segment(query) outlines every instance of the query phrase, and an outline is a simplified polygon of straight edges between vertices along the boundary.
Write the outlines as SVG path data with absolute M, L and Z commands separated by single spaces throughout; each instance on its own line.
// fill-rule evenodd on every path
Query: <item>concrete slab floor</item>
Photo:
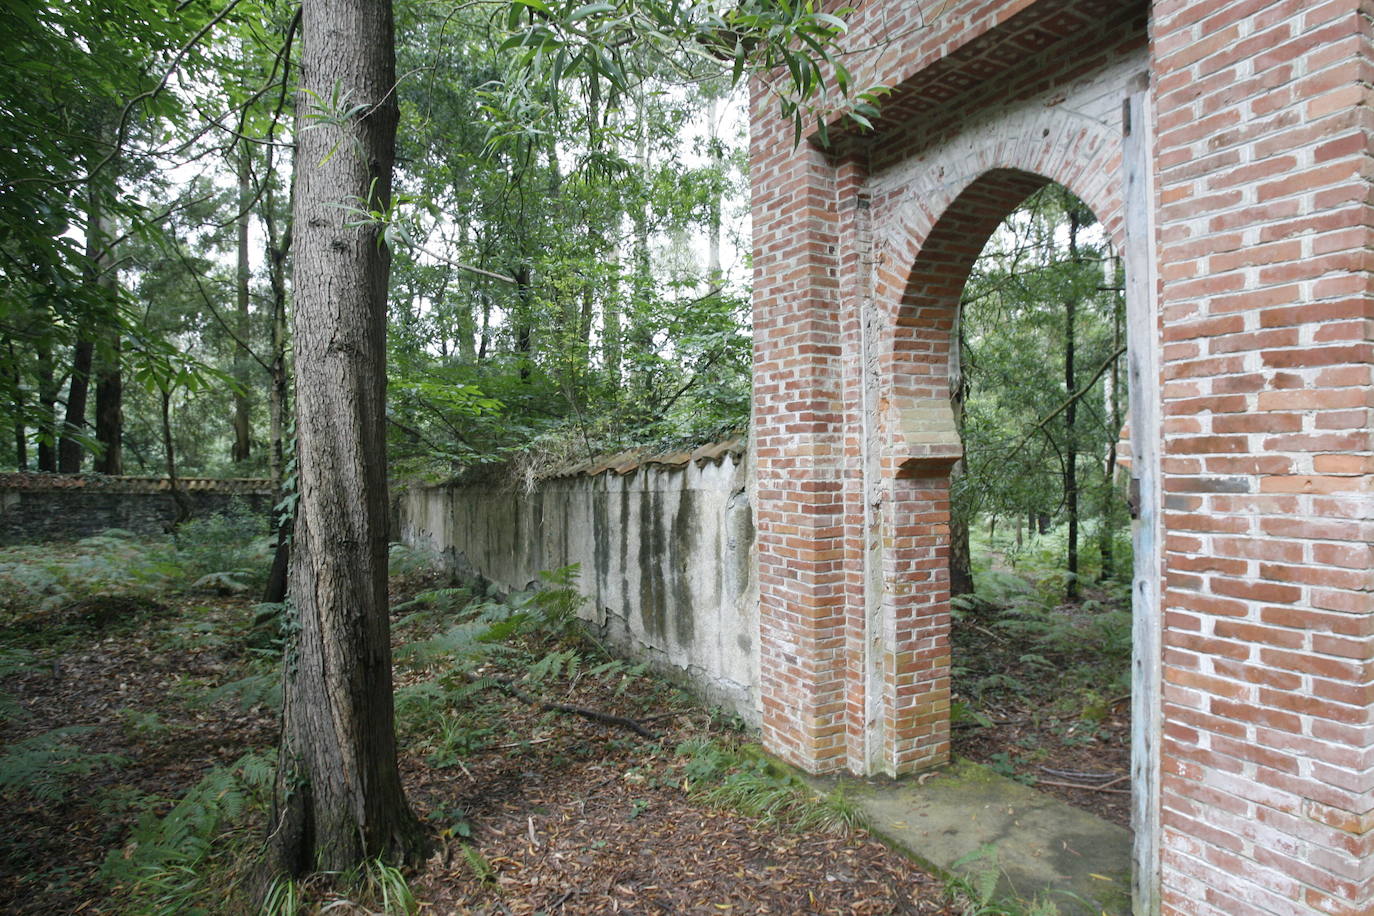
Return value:
M 961 760 L 941 770 L 899 780 L 844 777 L 807 777 L 817 790 L 829 793 L 839 787 L 866 814 L 873 833 L 920 862 L 941 871 L 959 870 L 971 876 L 994 868 L 1001 875 L 998 896 L 1052 901 L 1063 914 L 1107 914 L 1125 916 L 1130 912 L 1131 832 L 970 761 Z M 991 847 L 993 854 L 978 858 L 979 850 Z

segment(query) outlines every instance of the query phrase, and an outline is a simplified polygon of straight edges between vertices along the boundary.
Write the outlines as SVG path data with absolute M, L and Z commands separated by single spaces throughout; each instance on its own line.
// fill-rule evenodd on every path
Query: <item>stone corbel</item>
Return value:
M 900 478 L 936 478 L 949 476 L 953 467 L 963 456 L 962 443 L 949 398 L 933 398 L 921 399 L 897 396 L 888 402 L 885 412 L 888 446 L 886 469 L 892 476 Z

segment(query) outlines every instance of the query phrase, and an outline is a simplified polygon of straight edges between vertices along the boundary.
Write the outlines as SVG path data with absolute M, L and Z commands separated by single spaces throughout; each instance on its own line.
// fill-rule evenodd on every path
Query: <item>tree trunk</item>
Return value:
M 249 334 L 250 317 L 249 312 L 250 275 L 249 245 L 250 211 L 252 200 L 251 150 L 247 140 L 240 139 L 236 166 L 238 195 L 236 289 L 236 340 L 233 361 L 234 377 L 239 386 L 234 393 L 233 442 L 230 459 L 236 464 L 249 460 L 251 451 L 251 423 L 248 390 L 249 382 L 249 354 L 246 346 Z
M 118 475 L 123 474 L 123 423 L 122 344 L 120 336 L 116 333 L 100 360 L 101 366 L 96 385 L 96 437 L 101 446 L 100 452 L 94 461 L 94 470 L 101 474 Z
M 278 502 L 283 495 L 285 460 L 285 434 L 289 409 L 289 375 L 287 345 L 288 298 L 287 294 L 286 263 L 291 244 L 292 230 L 289 214 L 284 231 L 279 235 L 277 230 L 273 151 L 269 145 L 264 178 L 267 183 L 262 211 L 266 240 L 266 261 L 271 294 L 272 337 L 269 406 L 269 474 L 274 483 Z
M 1122 428 L 1119 363 L 1119 358 L 1113 361 L 1109 378 L 1108 403 L 1112 433 L 1104 470 L 1100 524 L 1099 548 L 1100 558 L 1099 582 L 1106 582 L 1115 575 L 1114 535 L 1113 523 L 1117 498 L 1113 484 L 1116 468 L 1119 432 Z M 1113 324 L 1113 348 L 1120 348 L 1121 320 L 1119 308 L 1114 307 Z
M 189 497 L 180 485 L 176 467 L 175 447 L 170 417 L 170 408 L 172 392 L 171 387 L 163 387 L 160 394 L 161 424 L 164 448 L 165 468 L 176 511 L 175 519 L 170 527 L 174 530 L 190 519 L 193 514 L 193 507 Z
M 514 352 L 519 354 L 519 376 L 522 381 L 529 381 L 532 372 L 533 324 L 533 303 L 532 272 L 528 264 L 521 264 L 512 274 L 516 281 L 518 302 L 514 318 Z
M 361 108 L 344 123 L 325 121 L 298 131 L 298 163 L 294 201 L 294 325 L 299 502 L 291 556 L 290 593 L 298 627 L 285 677 L 284 722 L 272 850 L 276 865 L 289 873 L 346 869 L 372 857 L 417 862 L 427 848 L 422 828 L 405 801 L 396 760 L 387 596 L 388 505 L 385 446 L 386 296 L 390 258 L 376 225 L 355 225 L 342 205 L 362 199 L 368 209 L 385 209 L 390 194 L 397 117 L 392 16 L 390 0 L 305 0 L 302 7 L 302 59 L 298 117 L 318 111 L 319 101 L 336 97 Z
M 15 462 L 17 470 L 22 472 L 28 470 L 26 412 L 27 406 L 23 380 L 23 374 L 13 341 L 9 341 L 8 345 L 10 365 L 12 369 L 11 382 L 12 388 L 12 403 L 14 422 L 15 450 Z
M 66 474 L 76 474 L 81 472 L 84 450 L 78 437 L 86 426 L 86 411 L 94 349 L 94 343 L 88 339 L 78 339 L 74 347 L 63 431 L 58 448 L 58 472 Z
M 1067 570 L 1069 574 L 1065 590 L 1066 601 L 1078 601 L 1080 591 L 1078 579 L 1079 567 L 1079 495 L 1077 475 L 1076 427 L 1077 399 L 1073 397 L 1077 389 L 1075 367 L 1077 294 L 1069 296 L 1065 304 L 1065 339 L 1064 376 L 1067 395 L 1070 399 L 1065 414 L 1064 492 L 1068 526 L 1067 539 Z M 1071 204 L 1069 208 L 1069 251 L 1071 262 L 1077 266 L 1080 260 L 1077 244 L 1079 225 L 1079 215 L 1076 207 Z
M 43 339 L 36 346 L 39 410 L 41 424 L 38 429 L 37 467 L 38 471 L 55 473 L 57 469 L 56 403 L 57 397 L 57 384 L 55 379 L 51 344 Z
M 971 512 L 967 499 L 956 500 L 952 498 L 950 502 L 950 532 L 949 583 L 951 596 L 970 594 L 975 590 L 971 564 L 970 534 Z M 956 316 L 956 325 L 953 336 L 955 343 L 949 365 L 951 406 L 958 435 L 962 444 L 964 437 L 964 408 L 967 391 L 967 385 L 963 372 L 962 310 Z M 965 461 L 961 457 L 951 468 L 949 484 L 951 493 L 956 492 L 956 485 L 967 471 Z
M 975 589 L 971 566 L 970 535 L 968 521 L 961 516 L 952 515 L 950 522 L 950 555 L 949 559 L 950 593 L 951 597 L 973 593 Z
M 87 428 L 86 416 L 94 351 L 92 316 L 87 315 L 78 327 L 77 339 L 74 345 L 63 429 L 58 448 L 58 471 L 69 474 L 80 473 L 84 456 L 84 449 L 79 438 Z M 93 178 L 87 187 L 87 211 L 85 249 L 84 285 L 93 292 L 106 290 L 112 285 L 113 277 L 106 269 L 113 255 L 105 248 L 107 235 L 104 211 L 104 189 L 98 180 Z

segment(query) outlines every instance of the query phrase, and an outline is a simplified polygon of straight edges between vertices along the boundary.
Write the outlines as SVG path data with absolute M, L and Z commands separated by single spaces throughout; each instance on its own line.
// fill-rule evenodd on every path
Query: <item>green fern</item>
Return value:
M 563 677 L 570 679 L 575 676 L 581 664 L 581 657 L 575 650 L 551 651 L 533 662 L 527 669 L 523 679 L 529 683 L 534 684 Z
M 249 753 L 232 766 L 212 769 L 162 818 L 146 810 L 123 849 L 111 851 L 101 869 L 103 878 L 127 892 L 136 902 L 135 911 L 159 916 L 195 912 L 204 895 L 202 863 L 210 856 L 224 829 L 238 821 L 250 805 L 265 805 L 267 788 L 271 785 L 274 766 L 270 758 Z
M 281 675 L 277 670 L 251 674 L 216 687 L 204 694 L 201 700 L 205 705 L 211 705 L 229 699 L 236 700 L 242 710 L 247 711 L 260 706 L 280 711 L 282 704 Z
M 496 883 L 495 871 L 479 850 L 469 844 L 463 843 L 460 848 L 465 861 L 480 883 Z
M 0 797 L 28 796 L 40 802 L 53 803 L 63 801 L 74 780 L 89 775 L 98 770 L 122 766 L 128 763 L 128 759 L 115 754 L 86 752 L 74 743 L 74 739 L 91 731 L 89 727 L 71 726 L 53 730 L 12 743 L 0 757 Z
M 412 668 L 421 668 L 429 666 L 442 659 L 453 662 L 472 661 L 492 650 L 482 639 L 490 628 L 479 621 L 468 621 L 457 624 L 430 638 L 405 644 L 397 648 L 394 654 L 397 663 Z
M 461 610 L 471 601 L 472 593 L 470 589 L 458 587 L 429 590 L 416 594 L 413 598 L 394 607 L 393 612 L 412 611 L 411 617 L 427 616 L 436 614 L 455 613 Z M 397 623 L 399 628 L 412 618 L 408 617 Z

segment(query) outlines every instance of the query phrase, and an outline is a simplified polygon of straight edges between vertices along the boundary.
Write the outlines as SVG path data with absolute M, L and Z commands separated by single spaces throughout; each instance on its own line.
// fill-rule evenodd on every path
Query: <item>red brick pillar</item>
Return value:
M 824 155 L 805 143 L 794 150 L 784 122 L 758 117 L 752 144 L 751 174 L 753 179 L 755 384 L 753 428 L 760 601 L 760 691 L 764 740 L 769 748 L 812 773 L 841 768 L 845 761 L 845 675 L 843 373 L 839 336 L 835 170 Z M 775 104 L 759 92 L 755 106 Z
M 1371 551 L 1371 339 L 1374 215 L 1370 202 L 1373 57 L 1369 3 L 1358 0 L 1161 0 L 1154 5 L 1152 50 L 1156 119 L 1162 370 L 1164 540 L 1162 862 L 1164 910 L 1178 913 L 1307 912 L 1374 913 L 1374 615 Z

